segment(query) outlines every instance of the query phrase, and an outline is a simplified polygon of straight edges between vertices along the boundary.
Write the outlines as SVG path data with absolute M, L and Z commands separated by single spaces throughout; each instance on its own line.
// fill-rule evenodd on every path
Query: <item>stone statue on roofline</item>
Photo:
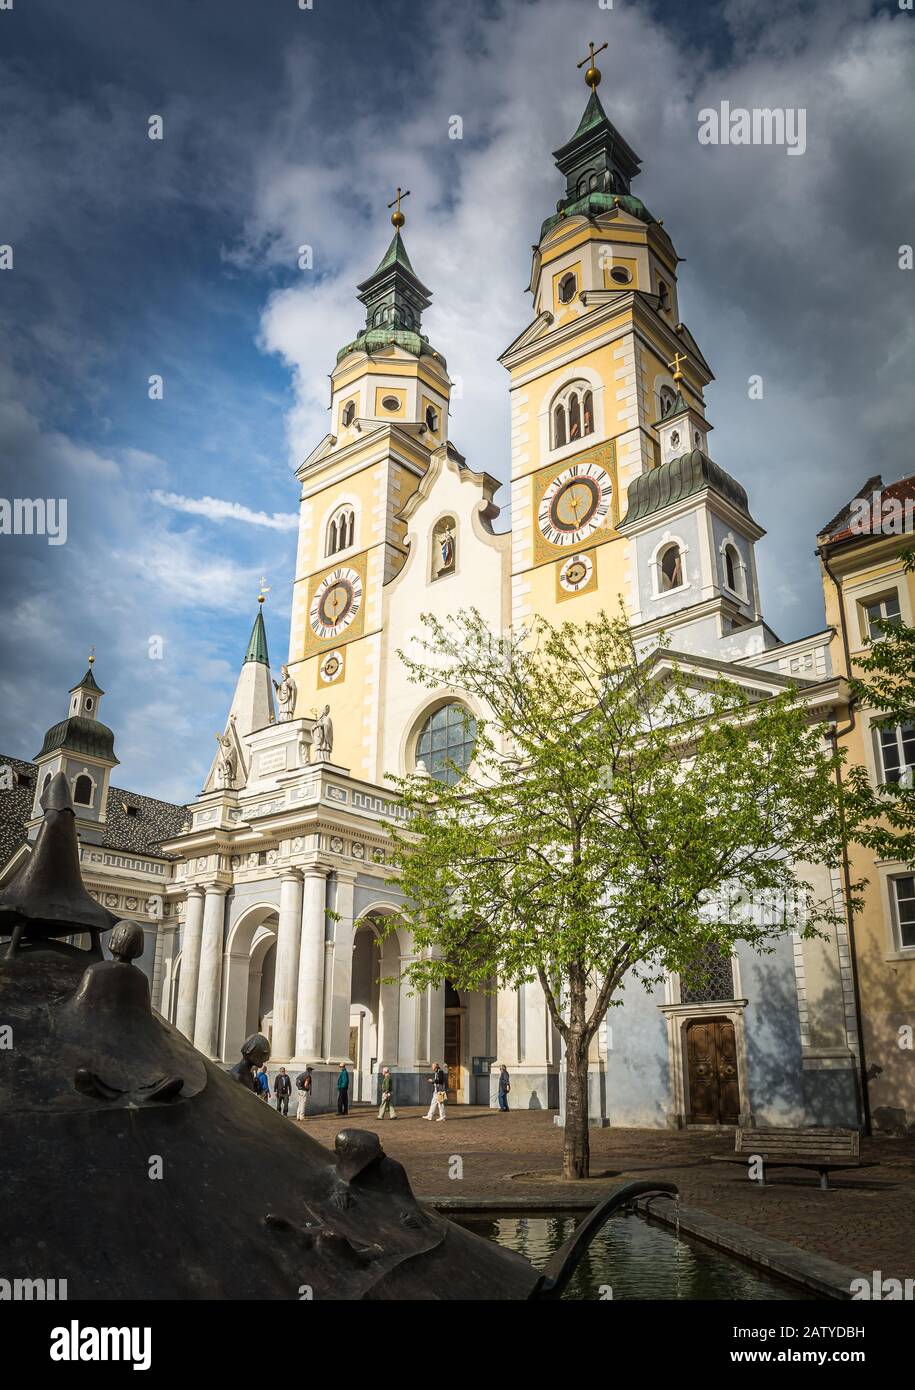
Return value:
M 313 747 L 316 761 L 327 761 L 331 757 L 333 745 L 333 725 L 330 716 L 330 706 L 326 704 L 315 722 L 313 730 Z
M 293 719 L 297 691 L 297 687 L 288 670 L 288 666 L 284 664 L 281 668 L 281 682 L 272 681 L 276 692 L 278 709 L 278 722 L 285 722 Z

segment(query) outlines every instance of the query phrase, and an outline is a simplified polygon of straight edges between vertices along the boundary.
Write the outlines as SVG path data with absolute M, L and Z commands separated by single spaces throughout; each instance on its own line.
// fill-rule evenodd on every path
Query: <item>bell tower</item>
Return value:
M 410 192 L 399 189 L 390 205 L 394 236 L 375 271 L 357 287 L 366 322 L 355 338 L 340 350 L 331 376 L 330 431 L 296 473 L 301 485 L 299 533 L 288 666 L 297 687 L 296 716 L 309 716 L 329 703 L 335 729 L 335 760 L 356 775 L 370 777 L 376 766 L 380 723 L 379 700 L 383 586 L 401 570 L 406 554 L 406 528 L 400 513 L 428 470 L 431 454 L 447 443 L 450 384 L 445 361 L 422 332 L 422 315 L 432 296 L 412 267 L 402 236 L 405 219 L 401 204 Z
M 657 424 L 677 399 L 693 425 L 707 432 L 702 391 L 713 375 L 678 313 L 677 253 L 666 229 L 631 190 L 642 161 L 608 117 L 597 92 L 601 79 L 593 43 L 581 63 L 590 94 L 577 130 L 553 155 L 566 186 L 554 213 L 545 220 L 533 252 L 530 286 L 535 318 L 499 359 L 511 374 L 512 446 L 512 622 L 519 627 L 535 611 L 554 621 L 588 619 L 601 609 L 615 614 L 621 596 L 630 613 L 636 606 L 629 542 L 617 532 L 630 483 L 661 461 Z M 682 364 L 677 387 L 671 375 L 671 361 Z

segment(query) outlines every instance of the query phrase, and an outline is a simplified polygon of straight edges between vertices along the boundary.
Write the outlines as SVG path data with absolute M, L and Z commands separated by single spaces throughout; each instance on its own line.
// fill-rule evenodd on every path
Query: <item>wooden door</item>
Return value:
M 686 1038 L 689 1094 L 689 1121 L 695 1124 L 737 1124 L 740 1111 L 740 1101 L 734 1024 L 728 1020 L 695 1020 L 688 1025 Z
M 444 1023 L 444 1060 L 448 1078 L 448 1101 L 456 1101 L 462 1085 L 461 1066 L 461 1031 L 462 1015 L 458 1013 L 446 1013 Z

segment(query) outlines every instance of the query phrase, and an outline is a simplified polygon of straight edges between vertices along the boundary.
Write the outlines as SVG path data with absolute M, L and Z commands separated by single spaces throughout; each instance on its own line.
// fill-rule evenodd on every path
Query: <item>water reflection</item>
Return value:
M 594 1239 L 562 1297 L 575 1300 L 610 1298 L 614 1300 L 762 1300 L 807 1301 L 812 1295 L 778 1281 L 707 1246 L 677 1238 L 672 1231 L 649 1223 L 630 1211 L 615 1214 Z M 524 1255 L 535 1267 L 541 1267 L 577 1226 L 576 1216 L 461 1217 L 458 1223 L 484 1237 Z

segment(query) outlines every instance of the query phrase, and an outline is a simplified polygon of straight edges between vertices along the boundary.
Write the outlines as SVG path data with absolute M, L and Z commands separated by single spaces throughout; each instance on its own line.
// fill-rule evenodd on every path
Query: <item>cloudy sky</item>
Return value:
M 68 498 L 68 542 L 0 535 L 2 752 L 31 758 L 95 645 L 106 719 L 117 732 L 118 784 L 174 799 L 193 797 L 210 762 L 266 574 L 268 637 L 275 667 L 286 657 L 297 500 L 293 469 L 325 433 L 334 354 L 362 325 L 353 286 L 376 266 L 390 236 L 386 205 L 397 183 L 411 189 L 406 240 L 415 269 L 435 293 L 424 327 L 462 383 L 450 433 L 473 467 L 507 478 L 509 451 L 507 376 L 495 359 L 528 322 L 530 247 L 563 188 L 549 153 L 572 135 L 588 95 L 575 61 L 603 40 L 601 99 L 644 163 L 634 190 L 667 227 L 681 256 L 680 309 L 717 376 L 707 395 L 713 457 L 747 486 L 755 516 L 770 532 L 759 548 L 765 615 L 784 639 L 823 625 L 813 536 L 869 473 L 894 479 L 910 471 L 914 273 L 898 269 L 899 246 L 913 241 L 913 12 L 860 0 L 641 0 L 351 0 L 123 0 L 17 0 L 0 15 L 0 245 L 13 247 L 13 268 L 0 271 L 0 496 Z M 733 106 L 805 108 L 808 148 L 799 158 L 778 147 L 700 146 L 697 112 L 725 100 Z M 150 116 L 162 116 L 164 140 L 148 139 Z M 298 269 L 299 246 L 313 247 L 313 269 Z M 748 398 L 750 376 L 763 377 L 763 400 Z M 148 399 L 150 376 L 163 377 L 163 399 Z M 448 139 L 451 116 L 462 116 L 463 140 Z

